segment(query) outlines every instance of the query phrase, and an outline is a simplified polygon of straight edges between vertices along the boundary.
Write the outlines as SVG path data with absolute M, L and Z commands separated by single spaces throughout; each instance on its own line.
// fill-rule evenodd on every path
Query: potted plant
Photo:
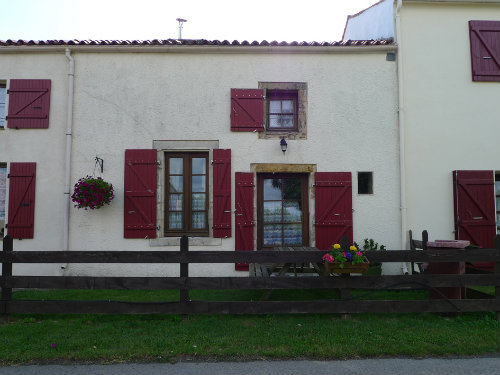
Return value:
M 71 198 L 77 208 L 84 208 L 85 210 L 92 209 L 98 209 L 104 205 L 109 204 L 114 197 L 113 185 L 105 181 L 100 177 L 94 177 L 86 175 L 87 176 L 78 180 L 74 187 L 74 192 Z
M 364 254 L 356 246 L 352 246 L 348 249 L 342 249 L 339 244 L 334 244 L 331 251 L 325 254 L 322 258 L 324 262 L 325 269 L 330 273 L 339 273 L 343 274 L 356 273 L 363 273 L 367 271 L 370 263 Z
M 384 251 L 387 249 L 384 245 L 380 245 L 371 238 L 365 238 L 363 241 L 363 251 L 375 251 L 379 250 Z M 381 275 L 382 263 L 378 262 L 371 262 L 369 266 L 367 274 L 370 275 Z M 354 244 L 357 248 L 361 248 L 360 247 L 355 241 Z

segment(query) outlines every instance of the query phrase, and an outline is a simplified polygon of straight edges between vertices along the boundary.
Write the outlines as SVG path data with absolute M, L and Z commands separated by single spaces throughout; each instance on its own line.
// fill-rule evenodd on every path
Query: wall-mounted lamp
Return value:
M 285 139 L 283 137 L 280 142 L 280 146 L 282 151 L 284 152 L 282 153 L 285 153 L 287 149 L 287 143 Z

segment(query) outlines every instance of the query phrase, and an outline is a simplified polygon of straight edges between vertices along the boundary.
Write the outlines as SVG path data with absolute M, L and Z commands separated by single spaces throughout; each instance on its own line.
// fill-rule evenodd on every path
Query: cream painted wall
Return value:
M 232 172 L 249 172 L 251 163 L 294 163 L 315 164 L 318 171 L 350 171 L 353 175 L 354 237 L 359 241 L 366 237 L 372 237 L 391 248 L 400 248 L 400 231 L 396 69 L 395 62 L 386 61 L 386 51 L 352 53 L 288 54 L 164 53 L 97 53 L 74 51 L 75 69 L 74 130 L 72 161 L 72 185 L 80 177 L 93 172 L 95 155 L 104 159 L 104 178 L 114 184 L 116 198 L 110 205 L 94 212 L 71 209 L 70 224 L 70 250 L 177 250 L 178 246 L 150 246 L 155 241 L 123 239 L 123 192 L 124 150 L 128 148 L 152 148 L 154 140 L 218 140 L 220 148 L 232 148 Z M 0 78 L 52 78 L 50 130 L 0 131 L 0 161 L 38 161 L 35 240 L 15 241 L 15 249 L 61 249 L 62 244 L 64 147 L 67 73 L 68 68 L 63 51 L 50 56 L 34 54 L 0 54 L 1 63 Z M 230 88 L 257 88 L 259 81 L 306 82 L 308 86 L 307 140 L 289 140 L 287 153 L 283 154 L 276 139 L 259 139 L 255 133 L 230 132 Z M 70 264 L 64 274 L 120 274 L 177 275 L 178 265 L 146 265 L 138 269 L 131 266 L 78 265 Z M 191 266 L 192 275 L 245 275 L 229 265 Z M 374 171 L 374 195 L 357 196 L 357 171 Z M 190 249 L 234 250 L 233 238 L 204 241 Z M 314 194 L 311 186 L 310 207 L 314 202 Z M 314 232 L 312 214 L 310 218 L 310 232 Z M 234 180 L 232 201 L 234 206 Z
M 427 229 L 431 240 L 454 238 L 452 171 L 462 169 L 485 170 L 500 170 L 500 82 L 473 82 L 471 76 L 468 20 L 500 20 L 500 4 L 404 3 L 401 12 L 401 17 L 404 99 L 404 114 L 406 141 L 407 228 L 418 232 Z

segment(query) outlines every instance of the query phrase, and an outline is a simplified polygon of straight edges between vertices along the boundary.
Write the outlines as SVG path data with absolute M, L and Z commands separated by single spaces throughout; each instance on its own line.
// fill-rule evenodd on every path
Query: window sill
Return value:
M 189 237 L 189 246 L 222 246 L 222 238 L 198 237 Z M 149 246 L 152 247 L 175 246 L 180 246 L 180 237 L 160 237 L 162 238 L 150 239 L 149 242 Z

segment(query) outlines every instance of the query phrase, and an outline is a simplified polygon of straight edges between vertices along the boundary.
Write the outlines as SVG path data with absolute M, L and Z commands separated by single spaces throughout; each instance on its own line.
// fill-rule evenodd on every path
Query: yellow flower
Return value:
M 333 247 L 335 249 L 339 249 L 342 247 L 338 244 L 334 244 Z
M 352 251 L 356 251 L 358 249 L 354 246 L 350 246 L 350 250 Z

